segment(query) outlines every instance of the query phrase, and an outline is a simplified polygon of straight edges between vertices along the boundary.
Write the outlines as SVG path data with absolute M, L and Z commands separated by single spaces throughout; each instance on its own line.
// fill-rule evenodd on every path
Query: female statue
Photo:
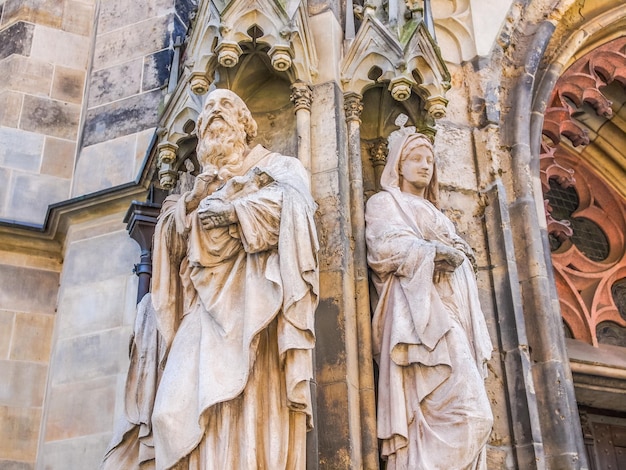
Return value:
M 484 384 L 486 366 L 492 347 L 479 301 L 475 276 L 472 266 L 473 254 L 469 245 L 456 234 L 453 224 L 437 207 L 437 182 L 433 148 L 429 138 L 419 133 L 405 133 L 390 144 L 389 156 L 381 177 L 382 190 L 368 201 L 366 212 L 366 232 L 369 264 L 373 272 L 372 277 L 378 296 L 373 322 L 374 355 L 379 367 L 377 416 L 382 458 L 387 461 L 387 470 L 402 469 L 421 470 L 486 469 L 485 447 L 491 430 L 493 419 Z

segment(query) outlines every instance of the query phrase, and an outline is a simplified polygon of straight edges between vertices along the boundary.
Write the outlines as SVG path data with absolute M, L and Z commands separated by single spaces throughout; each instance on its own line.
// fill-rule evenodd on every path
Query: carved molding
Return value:
M 395 100 L 402 101 L 407 100 L 414 91 L 425 101 L 425 108 L 432 117 L 439 118 L 444 117 L 447 101 L 444 95 L 449 87 L 450 75 L 423 21 L 412 20 L 404 25 L 401 37 L 393 32 L 395 28 L 388 27 L 370 13 L 366 13 L 358 33 L 348 49 L 342 64 L 341 73 L 344 92 L 362 94 L 369 88 L 379 83 L 388 84 L 388 89 Z
M 469 60 L 476 56 L 476 41 L 473 32 L 472 12 L 470 6 L 470 0 L 433 0 L 433 14 L 435 22 L 435 28 L 438 39 L 444 40 L 443 35 L 449 36 L 450 40 L 444 42 L 450 47 L 456 47 L 457 58 L 453 61 L 460 63 L 463 61 Z M 451 60 L 452 51 L 448 50 L 446 56 L 446 60 Z

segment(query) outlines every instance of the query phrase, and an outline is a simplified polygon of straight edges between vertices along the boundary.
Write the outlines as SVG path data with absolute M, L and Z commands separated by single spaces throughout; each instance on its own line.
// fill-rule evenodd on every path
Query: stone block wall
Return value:
M 184 39 L 195 4 L 194 0 L 148 0 L 140 2 L 129 2 L 125 0 L 111 0 L 101 3 L 96 26 L 97 30 L 90 74 L 87 86 L 87 99 L 80 153 L 77 163 L 76 174 L 72 195 L 79 196 L 133 181 L 141 167 L 157 126 L 169 73 L 175 42 Z
M 123 212 L 73 226 L 68 236 L 59 294 L 56 329 L 46 395 L 46 404 L 43 420 L 41 444 L 37 468 L 43 470 L 83 468 L 98 468 L 114 427 L 114 418 L 121 415 L 123 389 L 128 362 L 128 348 L 134 317 L 137 288 L 136 276 L 132 272 L 133 264 L 139 260 L 139 246 L 129 237 L 122 220 Z
M 0 252 L 0 346 L 0 424 L 0 468 L 26 470 L 33 469 L 37 458 L 37 451 L 44 405 L 44 398 L 55 316 L 55 302 L 58 290 L 60 265 L 55 261 L 36 257 L 17 257 L 10 253 Z
M 7 0 L 0 8 L 0 172 L 5 183 L 0 190 L 0 219 L 42 226 L 49 205 L 69 198 L 80 121 L 85 79 L 91 45 L 90 39 L 93 26 L 94 0 L 43 1 L 39 0 Z

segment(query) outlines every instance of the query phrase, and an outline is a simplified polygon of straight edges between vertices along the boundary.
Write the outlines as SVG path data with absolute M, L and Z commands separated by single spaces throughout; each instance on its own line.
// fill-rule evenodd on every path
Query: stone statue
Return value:
M 316 206 L 310 193 L 307 172 L 297 159 L 273 153 L 260 146 L 248 147 L 258 128 L 247 107 L 237 95 L 227 90 L 216 90 L 209 94 L 197 123 L 198 159 L 203 168 L 191 191 L 166 199 L 154 234 L 152 299 L 156 329 L 164 352 L 152 355 L 163 369 L 156 387 L 154 396 L 152 413 L 147 426 L 134 434 L 145 435 L 143 445 L 153 453 L 154 460 L 144 456 L 141 468 L 172 469 L 305 469 L 306 431 L 312 427 L 310 386 L 314 342 L 314 313 L 318 300 L 318 244 L 313 217 Z M 120 466 L 124 437 L 116 438 L 102 468 L 140 468 Z M 136 393 L 125 401 L 136 402 Z
M 473 253 L 469 245 L 456 234 L 453 224 L 437 207 L 438 190 L 433 146 L 426 136 L 402 127 L 390 145 L 389 156 L 381 177 L 381 191 L 370 198 L 366 207 L 366 236 L 369 264 L 378 297 L 373 320 L 373 350 L 379 367 L 377 429 L 382 458 L 387 461 L 387 470 L 486 469 L 485 447 L 491 430 L 493 419 L 484 384 L 486 376 L 486 361 L 490 358 L 492 347 L 479 301 L 475 276 L 472 266 Z

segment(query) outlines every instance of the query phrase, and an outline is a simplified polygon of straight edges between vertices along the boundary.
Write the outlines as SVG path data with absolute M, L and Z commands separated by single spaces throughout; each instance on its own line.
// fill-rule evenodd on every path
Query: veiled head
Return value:
M 402 190 L 403 174 L 403 167 L 408 157 L 412 161 L 424 159 L 428 162 L 429 169 L 427 176 L 420 174 L 426 171 L 424 168 L 416 169 L 417 173 L 411 176 L 407 175 L 407 178 L 415 179 L 419 185 L 421 180 L 425 184 L 424 198 L 428 200 L 436 206 L 438 206 L 438 185 L 436 165 L 434 157 L 434 149 L 430 140 L 426 135 L 419 133 L 410 133 L 395 141 L 390 147 L 386 164 L 381 176 L 381 188 L 388 189 Z M 407 165 L 406 170 L 410 171 Z

